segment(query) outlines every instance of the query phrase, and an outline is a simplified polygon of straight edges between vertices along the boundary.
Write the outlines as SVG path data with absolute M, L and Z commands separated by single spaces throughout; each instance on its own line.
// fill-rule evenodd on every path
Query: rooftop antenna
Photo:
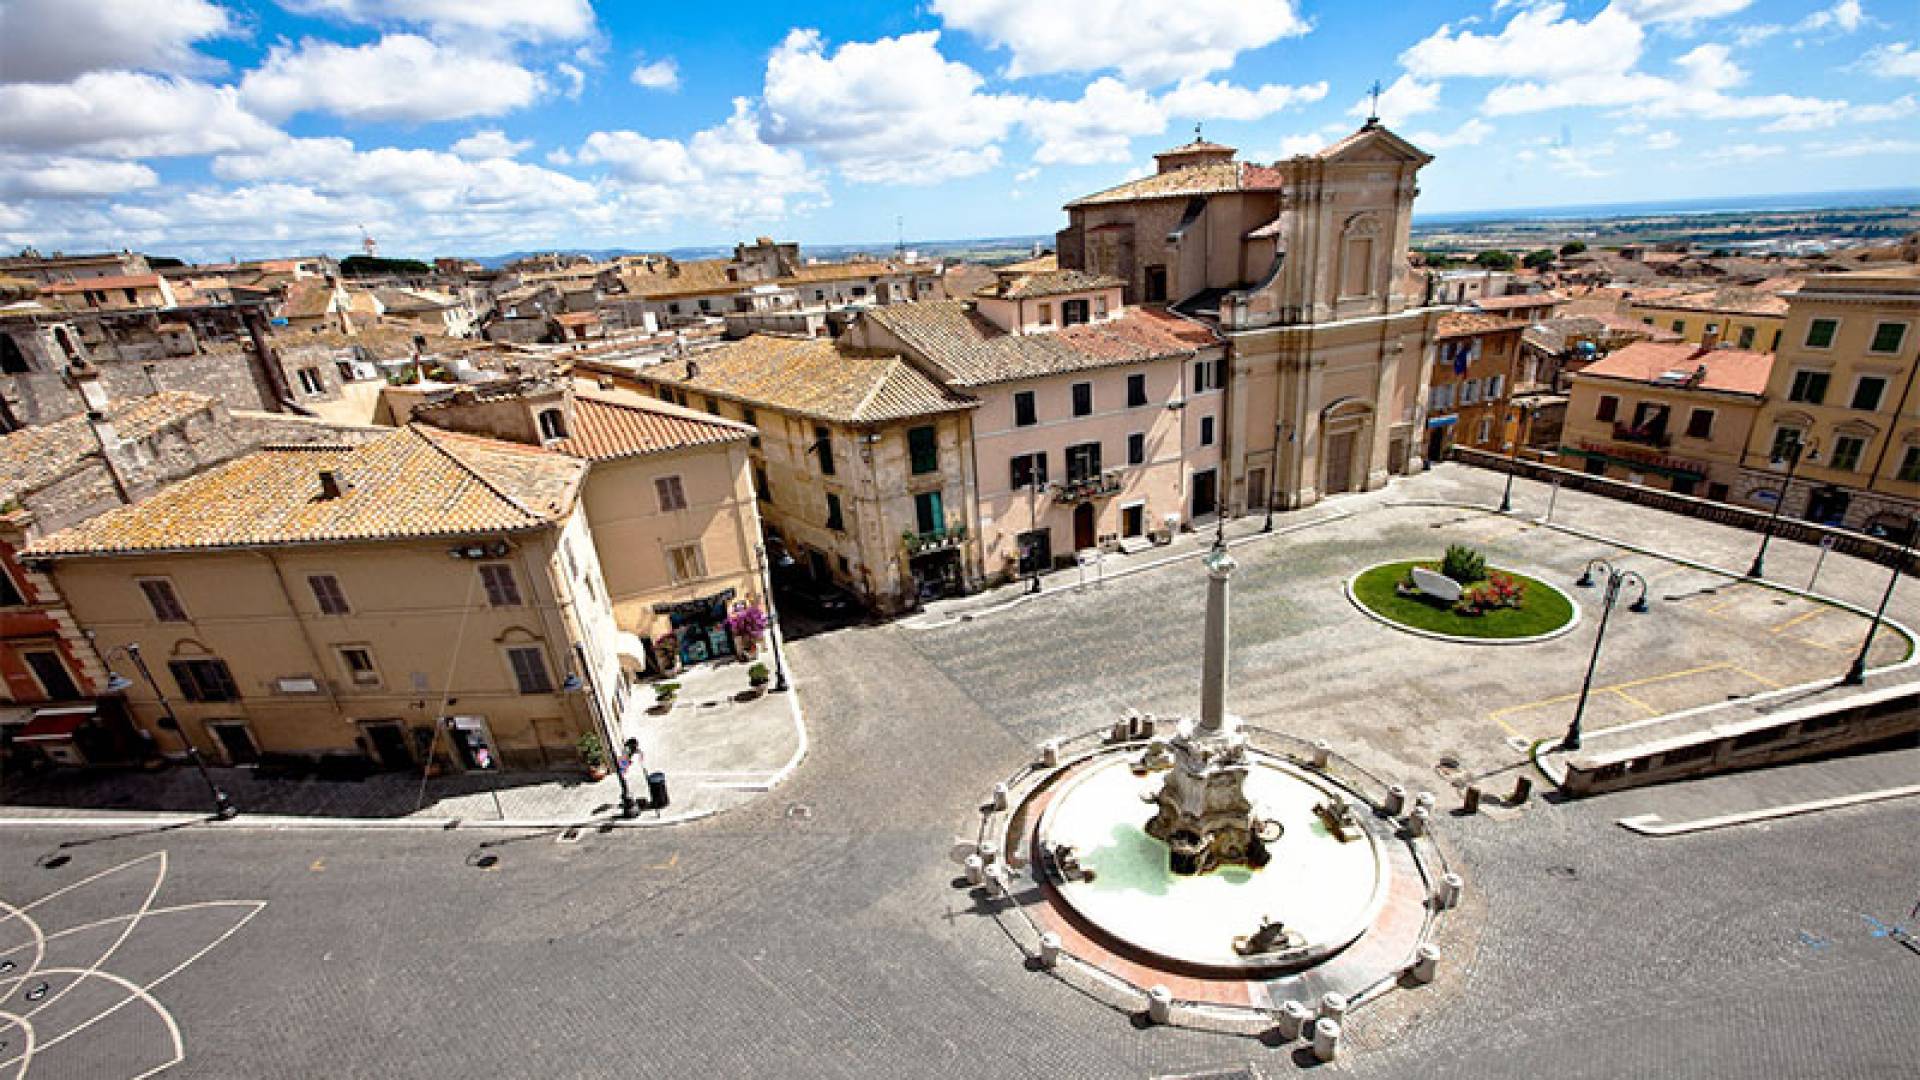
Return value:
M 896 255 L 900 261 L 905 261 L 904 224 L 904 217 L 897 214 L 896 219 L 897 234 Z
M 1369 91 L 1371 100 L 1366 126 L 1371 127 L 1380 125 L 1378 104 L 1382 89 L 1380 82 L 1376 79 L 1372 84 Z
M 368 258 L 377 258 L 377 243 L 367 230 L 363 224 L 358 226 L 362 237 L 361 246 Z

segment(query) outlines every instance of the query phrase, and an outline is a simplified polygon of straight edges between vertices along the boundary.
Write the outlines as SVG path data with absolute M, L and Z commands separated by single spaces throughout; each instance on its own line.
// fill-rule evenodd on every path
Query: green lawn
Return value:
M 1529 637 L 1547 633 L 1566 625 L 1573 617 L 1572 605 L 1559 592 L 1530 577 L 1502 568 L 1488 567 L 1511 576 L 1524 588 L 1524 601 L 1519 609 L 1502 609 L 1478 616 L 1462 616 L 1425 599 L 1400 597 L 1394 587 L 1414 565 L 1438 570 L 1437 560 L 1412 560 L 1379 565 L 1361 573 L 1352 586 L 1357 599 L 1372 611 L 1396 623 L 1422 630 L 1462 637 L 1496 639 Z

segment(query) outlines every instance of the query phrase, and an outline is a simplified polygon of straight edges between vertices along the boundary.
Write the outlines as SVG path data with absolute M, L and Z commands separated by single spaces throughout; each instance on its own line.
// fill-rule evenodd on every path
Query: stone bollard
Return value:
M 1468 814 L 1474 814 L 1478 812 L 1482 796 L 1481 788 L 1475 784 L 1465 789 L 1463 800 L 1463 811 Z
M 1060 741 L 1056 739 L 1048 740 L 1041 745 L 1040 750 L 1041 765 L 1048 768 L 1057 767 L 1059 762 Z
M 1396 784 L 1389 787 L 1384 804 L 1383 809 L 1388 816 L 1397 817 L 1401 815 L 1406 808 L 1407 790 L 1403 785 Z
M 1317 1020 L 1313 1026 L 1312 1049 L 1315 1058 L 1322 1062 L 1330 1062 L 1336 1057 L 1342 1036 L 1341 1026 L 1338 1021 L 1324 1017 Z
M 1463 878 L 1457 872 L 1448 872 L 1441 877 L 1437 898 L 1437 906 L 1439 910 L 1448 910 L 1458 905 L 1463 889 Z
M 1427 835 L 1430 825 L 1431 813 L 1425 806 L 1416 806 L 1409 815 L 1406 822 L 1406 830 L 1409 837 L 1421 837 Z
M 1432 792 L 1422 791 L 1416 795 L 1414 802 L 1416 807 L 1428 810 L 1430 814 L 1435 807 L 1437 802 L 1436 796 Z
M 1280 1034 L 1287 1039 L 1310 1037 L 1312 1027 L 1315 1019 L 1313 1011 L 1306 1003 L 1295 1000 L 1289 1000 L 1282 1005 L 1278 1026 Z
M 992 808 L 997 811 L 1006 811 L 1009 806 L 1009 791 L 1005 783 L 995 783 L 992 795 Z
M 1165 1024 L 1170 1022 L 1173 996 L 1169 989 L 1160 985 L 1154 985 L 1148 992 L 1148 1016 L 1153 1023 Z
M 1509 798 L 1509 802 L 1514 805 L 1521 805 L 1526 803 L 1530 797 L 1532 786 L 1531 776 L 1522 775 L 1517 778 L 1512 792 Z
M 979 854 L 966 856 L 965 865 L 965 874 L 970 885 L 979 886 L 985 882 L 985 861 Z
M 1061 939 L 1057 933 L 1051 932 L 1041 934 L 1039 957 L 1041 965 L 1045 968 L 1050 969 L 1056 966 L 1062 947 Z
M 1423 943 L 1416 949 L 1416 959 L 1408 971 L 1414 981 L 1421 984 L 1431 983 L 1436 976 L 1440 953 L 1438 947 L 1430 943 Z
M 1141 722 L 1141 733 L 1143 738 L 1148 739 L 1154 738 L 1156 733 L 1156 719 L 1154 714 L 1149 713 L 1144 715 Z
M 1311 761 L 1315 768 L 1326 769 L 1329 765 L 1331 753 L 1331 745 L 1325 740 L 1316 740 L 1313 745 Z
M 1323 994 L 1318 1002 L 1317 1017 L 1334 1020 L 1336 1022 L 1343 1021 L 1349 1006 L 1349 1002 L 1345 996 L 1337 992 L 1330 991 Z
M 1003 864 L 996 863 L 986 870 L 985 885 L 990 896 L 996 898 L 1007 896 L 1011 888 L 1006 869 Z
M 1129 728 L 1127 722 L 1123 719 L 1115 723 L 1109 734 L 1109 741 L 1116 743 L 1125 742 L 1128 738 Z

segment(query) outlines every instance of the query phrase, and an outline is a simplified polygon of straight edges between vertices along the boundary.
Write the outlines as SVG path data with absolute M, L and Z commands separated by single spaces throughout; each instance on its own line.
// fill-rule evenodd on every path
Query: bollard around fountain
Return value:
M 1331 754 L 1331 744 L 1325 740 L 1316 740 L 1313 745 L 1311 760 L 1313 767 L 1324 770 L 1329 767 Z
M 964 864 L 966 877 L 970 885 L 979 886 L 985 882 L 985 862 L 980 855 L 968 855 Z
M 1440 957 L 1440 951 L 1437 946 L 1430 943 L 1423 943 L 1416 948 L 1416 958 L 1409 970 L 1409 974 L 1416 983 L 1423 984 L 1431 983 L 1437 977 L 1437 967 Z
M 1467 814 L 1476 814 L 1479 810 L 1482 794 L 1481 788 L 1475 784 L 1465 788 L 1462 809 Z
M 1441 877 L 1437 898 L 1437 906 L 1439 910 L 1448 910 L 1456 906 L 1460 899 L 1464 885 L 1463 878 L 1457 872 L 1448 872 Z
M 1329 1018 L 1337 1022 L 1343 1020 L 1349 1008 L 1348 998 L 1338 992 L 1330 991 L 1323 994 L 1319 1000 L 1317 1012 L 1317 1016 L 1321 1018 Z
M 1044 767 L 1050 768 L 1057 767 L 1059 763 L 1060 742 L 1056 739 L 1051 739 L 1042 743 L 1040 747 L 1040 764 Z
M 1151 1021 L 1158 1024 L 1170 1023 L 1173 995 L 1166 986 L 1156 985 L 1148 990 L 1148 1016 Z
M 1428 808 L 1424 806 L 1415 806 L 1406 821 L 1406 827 L 1407 835 L 1411 837 L 1419 837 L 1427 835 L 1430 825 L 1431 814 Z
M 1051 969 L 1057 965 L 1062 946 L 1061 938 L 1057 933 L 1049 931 L 1042 934 L 1040 940 L 1039 960 L 1043 968 Z
M 1295 1000 L 1289 1000 L 1282 1005 L 1277 1026 L 1279 1033 L 1283 1038 L 1291 1040 L 1310 1036 L 1315 1017 L 1312 1009 L 1306 1003 Z
M 1396 784 L 1389 787 L 1382 808 L 1389 817 L 1399 817 L 1406 809 L 1407 789 L 1402 785 Z
M 1517 778 L 1512 792 L 1509 798 L 1509 803 L 1516 806 L 1525 804 L 1529 799 L 1532 788 L 1532 781 L 1530 776 L 1522 775 Z
M 977 853 L 986 868 L 990 868 L 998 861 L 999 851 L 997 844 L 990 842 L 983 842 L 977 846 Z
M 1437 802 L 1436 796 L 1430 791 L 1421 791 L 1416 796 L 1414 801 L 1416 807 L 1426 809 L 1430 814 Z
M 1317 1020 L 1313 1026 L 1312 1043 L 1312 1051 L 1316 1059 L 1322 1062 L 1330 1062 L 1337 1056 L 1342 1036 L 1341 1024 L 1333 1019 L 1324 1017 Z
M 995 784 L 992 795 L 992 806 L 995 811 L 1006 811 L 1009 806 L 1009 791 L 1007 785 L 1003 782 Z

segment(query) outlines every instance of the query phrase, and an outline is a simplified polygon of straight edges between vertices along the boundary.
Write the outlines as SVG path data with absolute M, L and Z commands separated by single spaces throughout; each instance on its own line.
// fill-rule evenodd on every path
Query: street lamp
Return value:
M 765 543 L 756 544 L 756 551 L 759 558 L 768 624 L 768 631 L 772 642 L 776 672 L 776 680 L 772 689 L 776 692 L 786 692 L 790 687 L 785 673 L 777 608 L 774 598 L 769 559 Z
M 1505 484 L 1499 511 L 1504 514 L 1511 511 L 1511 497 L 1516 463 L 1512 455 L 1514 444 L 1510 441 L 1506 441 L 1504 448 L 1508 456 Z
M 189 735 L 182 728 L 170 702 L 155 679 L 144 659 L 137 642 L 109 649 L 102 658 L 105 663 L 110 663 L 116 654 L 124 654 L 129 657 L 153 692 L 163 713 L 159 725 L 162 729 L 174 732 L 180 739 L 189 758 L 206 784 L 214 802 L 216 819 L 228 821 L 238 814 L 239 810 L 215 781 Z M 109 693 L 123 693 L 134 685 L 131 680 L 110 669 L 106 687 Z
M 1637 614 L 1647 612 L 1647 582 L 1636 572 L 1618 569 L 1603 559 L 1593 559 L 1588 562 L 1576 584 L 1584 589 L 1595 585 L 1594 571 L 1598 567 L 1605 575 L 1601 614 L 1589 663 L 1572 720 L 1560 747 L 1564 750 L 1579 750 L 1582 744 L 1581 725 L 1599 655 L 1611 612 L 1616 603 L 1623 585 L 1630 584 L 1637 586 L 1638 594 L 1628 609 Z
M 1271 533 L 1273 529 L 1275 505 L 1277 501 L 1277 496 L 1280 465 L 1280 450 L 1282 441 L 1291 442 L 1290 424 L 1286 421 L 1281 421 L 1276 424 L 1276 440 L 1270 472 L 1265 521 L 1261 531 L 1265 533 Z
M 1904 570 L 1911 553 L 1916 534 L 1920 534 L 1920 515 L 1909 517 L 1909 526 L 1901 548 L 1894 560 L 1892 570 L 1880 602 L 1859 650 L 1842 681 L 1842 685 L 1861 685 L 1864 681 L 1868 652 L 1880 626 L 1896 585 Z
M 1038 460 L 1036 456 L 1034 466 L 1030 468 L 1027 480 L 1029 511 L 1029 538 L 1024 547 L 1024 556 L 1029 568 L 1029 594 L 1037 594 L 1041 592 L 1037 530 L 1037 490 L 1040 481 L 1038 471 Z
M 577 673 L 570 673 L 562 683 L 562 690 L 570 693 L 585 692 L 595 725 L 599 728 L 606 752 L 614 755 L 613 764 L 619 787 L 621 816 L 628 819 L 637 817 L 639 812 L 638 804 L 630 791 L 625 768 L 621 766 L 618 747 L 610 737 L 613 733 L 601 710 L 598 696 L 593 687 L 591 671 L 583 644 L 575 641 L 574 646 Z
M 1788 470 L 1763 533 L 1762 542 L 1746 577 L 1757 579 L 1763 577 L 1763 562 L 1767 549 L 1787 500 L 1795 473 L 1803 458 L 1810 463 L 1817 463 L 1819 459 L 1817 441 L 1811 440 L 1803 444 L 1797 436 L 1787 444 L 1784 457 L 1788 463 Z M 1782 460 L 1781 455 L 1775 454 L 1769 460 L 1776 465 Z

